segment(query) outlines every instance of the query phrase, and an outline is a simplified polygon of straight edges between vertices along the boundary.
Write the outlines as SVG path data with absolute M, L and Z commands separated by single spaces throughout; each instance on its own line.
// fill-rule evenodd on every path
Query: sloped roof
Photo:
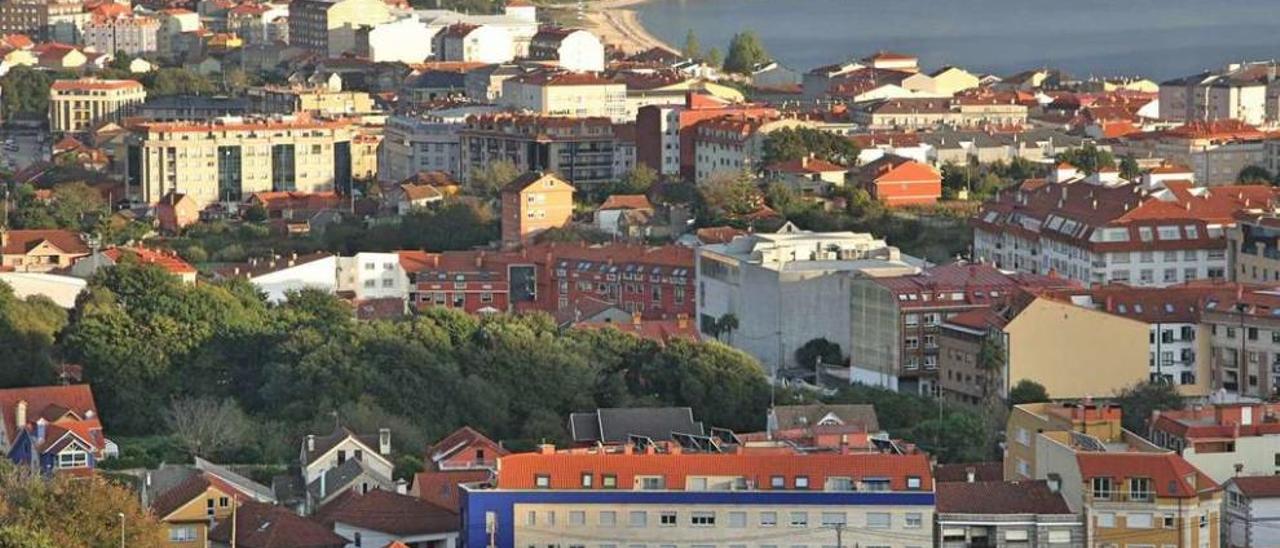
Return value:
M 941 482 L 936 485 L 936 505 L 938 513 L 980 514 L 985 515 L 1034 514 L 1072 514 L 1063 496 L 1050 490 L 1047 482 L 1041 481 L 1007 482 L 1000 481 L 978 482 Z
M 379 489 L 374 489 L 362 494 L 350 490 L 318 509 L 315 518 L 326 524 L 341 523 L 396 536 L 407 536 L 445 533 L 458 531 L 461 525 L 459 515 L 447 509 L 417 498 Z
M 811 404 L 809 405 L 788 405 L 774 407 L 772 411 L 776 419 L 776 428 L 783 429 L 812 427 L 817 426 L 824 417 L 832 415 L 846 425 L 860 425 L 869 432 L 879 431 L 878 418 L 874 406 L 867 404 Z
M 342 548 L 346 546 L 347 540 L 320 524 L 302 517 L 285 508 L 247 500 L 238 507 L 235 514 L 236 545 L 242 548 Z M 218 523 L 209 533 L 209 539 L 216 542 L 230 543 L 233 520 L 227 519 Z
M 434 444 L 428 447 L 426 451 L 427 460 L 432 462 L 448 458 L 455 452 L 461 448 L 478 444 L 482 444 L 496 448 L 493 457 L 504 456 L 511 453 L 483 434 L 469 426 L 464 426 L 454 431 Z
M 42 242 L 47 242 L 68 254 L 88 254 L 90 250 L 79 234 L 69 230 L 53 229 L 37 229 L 33 230 L 10 230 L 5 233 L 6 245 L 0 249 L 0 254 L 11 255 L 24 255 Z
M 91 414 L 96 418 L 97 408 L 89 385 L 85 384 L 0 389 L 0 416 L 3 420 L 0 424 L 9 440 L 15 439 L 18 427 L 23 425 L 16 425 L 14 414 L 18 402 L 25 401 L 27 405 L 27 422 L 31 423 L 42 417 L 52 421 L 50 409 L 58 409 L 60 414 L 70 411 L 83 419 Z
M 351 438 L 366 446 L 376 456 L 379 441 L 377 435 L 358 435 L 345 427 L 339 425 L 331 434 L 324 436 L 315 436 L 313 450 L 306 450 L 304 440 L 303 461 L 303 466 L 310 465 L 314 460 L 327 453 L 346 439 Z
M 1280 476 L 1271 475 L 1273 476 L 1236 476 L 1227 481 L 1230 484 L 1234 484 L 1240 492 L 1253 499 L 1262 498 L 1273 498 L 1280 497 Z
M 598 208 L 599 210 L 622 209 L 653 209 L 653 206 L 644 194 L 633 194 L 629 195 L 619 194 L 615 194 L 609 196 L 602 205 Z
M 1129 478 L 1150 478 L 1153 488 L 1159 497 L 1185 498 L 1197 496 L 1201 492 L 1217 490 L 1219 485 L 1180 456 L 1172 453 L 1078 453 L 1077 458 L 1082 477 L 1086 482 L 1096 477 L 1109 477 L 1116 481 L 1123 481 Z
M 550 178 L 572 188 L 572 185 L 567 181 L 554 174 L 535 171 L 530 171 L 521 175 L 503 187 L 501 191 L 505 193 L 514 192 L 520 192 L 532 185 L 540 182 L 545 179 Z
M 101 252 L 111 260 L 118 263 L 124 256 L 129 256 L 144 264 L 155 265 L 173 274 L 179 275 L 198 272 L 196 268 L 179 257 L 175 253 L 156 250 L 140 247 L 112 247 Z

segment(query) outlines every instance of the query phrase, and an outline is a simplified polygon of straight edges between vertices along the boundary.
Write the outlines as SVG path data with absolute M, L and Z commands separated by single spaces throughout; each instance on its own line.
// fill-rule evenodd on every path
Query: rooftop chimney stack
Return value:
M 14 419 L 15 417 L 15 424 L 17 428 L 24 428 L 27 421 L 27 409 L 28 405 L 25 400 L 20 400 L 16 405 Z
M 309 453 L 315 450 L 315 435 L 307 435 L 306 442 L 306 448 Z
M 391 451 L 391 433 L 389 428 L 380 428 L 378 433 L 379 437 L 379 453 L 382 455 L 390 455 Z

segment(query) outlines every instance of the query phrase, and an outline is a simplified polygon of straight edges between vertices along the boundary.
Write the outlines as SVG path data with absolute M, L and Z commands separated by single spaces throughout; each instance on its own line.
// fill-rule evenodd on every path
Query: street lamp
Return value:
M 125 548 L 125 514 L 119 511 L 118 516 L 120 520 L 120 547 Z

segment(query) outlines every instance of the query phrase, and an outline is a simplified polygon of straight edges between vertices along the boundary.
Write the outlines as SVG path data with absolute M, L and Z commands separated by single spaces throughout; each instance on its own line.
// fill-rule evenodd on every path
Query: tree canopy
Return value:
M 0 545 L 29 548 L 49 548 L 71 546 L 118 546 L 123 542 L 131 547 L 148 548 L 165 546 L 164 529 L 151 513 L 138 504 L 136 496 L 126 488 L 112 484 L 100 477 L 82 478 L 59 476 L 48 478 L 17 468 L 4 459 L 0 459 Z
M 1011 388 L 1008 397 L 1010 405 L 1018 405 L 1026 403 L 1033 403 L 1049 401 L 1049 397 L 1047 391 L 1043 385 L 1029 379 L 1021 379 L 1015 386 Z
M 754 31 L 747 30 L 736 34 L 731 38 L 727 56 L 724 61 L 723 69 L 728 72 L 742 74 L 750 74 L 757 66 L 769 62 L 770 58 L 759 37 Z
M 762 164 L 767 166 L 779 162 L 792 161 L 811 156 L 844 166 L 852 166 L 856 164 L 859 152 L 858 147 L 848 138 L 831 132 L 805 127 L 795 127 L 776 130 L 768 134 L 764 142 Z
M 1111 152 L 1097 147 L 1092 143 L 1088 143 L 1081 147 L 1070 149 L 1057 155 L 1057 161 L 1069 163 L 1086 174 L 1093 174 L 1103 168 L 1115 168 L 1116 164 L 1114 156 Z
M 48 102 L 50 91 L 54 76 L 46 71 L 37 70 L 31 67 L 20 65 L 14 67 L 0 79 L 0 89 L 4 89 L 1 97 L 4 113 L 6 117 L 18 115 L 46 115 L 48 111 Z
M 1122 420 L 1124 428 L 1133 432 L 1146 433 L 1146 423 L 1151 417 L 1154 411 L 1175 410 L 1183 408 L 1184 402 L 1176 387 L 1169 383 L 1140 382 L 1124 389 L 1116 396 L 1115 401 L 1124 411 Z
M 1275 177 L 1267 168 L 1256 165 L 1250 165 L 1242 169 L 1237 177 L 1237 182 L 1243 184 L 1270 184 L 1274 181 Z

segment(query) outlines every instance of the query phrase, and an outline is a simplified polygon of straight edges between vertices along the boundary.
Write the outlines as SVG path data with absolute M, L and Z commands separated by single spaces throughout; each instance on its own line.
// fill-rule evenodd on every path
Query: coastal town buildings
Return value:
M 356 29 L 367 26 L 375 26 L 389 21 L 392 17 L 388 4 L 380 0 L 303 0 L 289 4 L 288 33 L 290 46 L 302 48 L 331 57 L 337 57 L 343 54 L 357 52 Z
M 465 178 L 473 171 L 501 161 L 509 162 L 521 171 L 544 171 L 557 173 L 573 184 L 584 188 L 595 187 L 617 180 L 624 172 L 618 170 L 619 155 L 623 153 L 615 133 L 615 126 L 607 117 L 587 116 L 554 116 L 496 113 L 479 115 L 468 118 L 466 127 L 458 130 L 461 176 Z
M 518 177 L 501 189 L 502 215 L 501 222 L 503 246 L 512 248 L 530 243 L 535 236 L 546 230 L 566 226 L 572 218 L 574 186 L 556 175 L 539 171 L 530 171 Z
M 397 182 L 406 180 L 418 173 L 427 172 L 437 172 L 446 173 L 456 180 L 464 180 L 472 168 L 468 166 L 464 169 L 462 162 L 462 142 L 461 131 L 466 128 L 470 117 L 491 114 L 495 111 L 495 107 L 479 106 L 471 107 L 464 106 L 429 110 L 421 113 L 398 113 L 389 117 L 383 130 L 383 140 L 379 155 L 378 179 L 382 181 Z
M 51 131 L 69 133 L 80 133 L 99 123 L 112 122 L 118 123 L 146 99 L 146 92 L 142 84 L 133 80 L 103 80 L 92 78 L 73 80 L 58 80 L 51 85 L 49 99 L 49 122 Z
M 502 84 L 502 93 L 498 100 L 499 104 L 512 108 L 525 110 L 535 114 L 554 116 L 593 117 L 603 117 L 619 123 L 633 121 L 628 117 L 626 85 L 593 73 L 576 73 L 553 71 L 539 71 L 506 79 Z
M 688 93 L 683 103 L 664 105 L 651 105 L 640 107 L 636 117 L 636 137 L 637 161 L 646 165 L 660 174 L 671 176 L 678 175 L 687 180 L 695 178 L 697 156 L 695 140 L 698 122 L 730 114 L 739 114 L 747 116 L 774 117 L 779 116 L 777 110 L 767 106 L 732 104 L 705 94 Z

